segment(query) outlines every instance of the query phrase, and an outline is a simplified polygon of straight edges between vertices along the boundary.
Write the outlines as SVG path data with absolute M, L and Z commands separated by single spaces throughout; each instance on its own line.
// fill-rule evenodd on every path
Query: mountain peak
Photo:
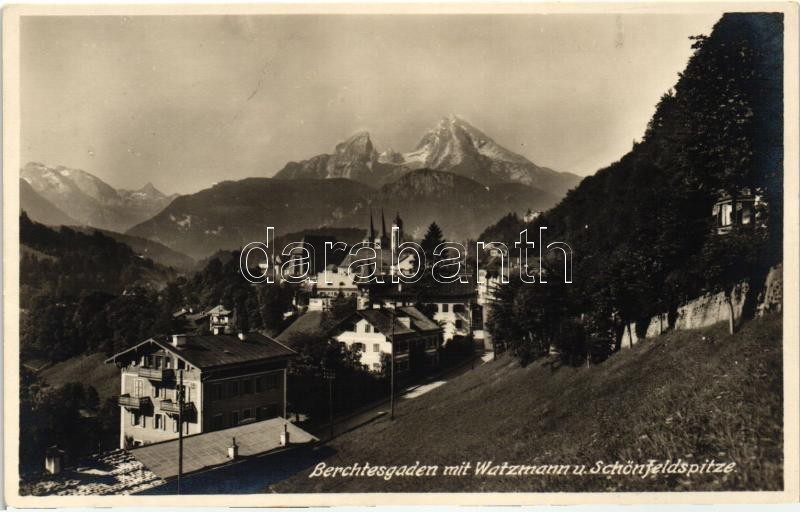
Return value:
M 146 184 L 137 191 L 144 194 L 158 196 L 162 196 L 166 195 L 156 188 L 151 182 L 147 182 Z
M 369 132 L 365 131 L 358 131 L 347 139 L 336 146 L 336 155 L 346 155 L 361 159 L 365 158 L 371 160 L 377 157 L 377 153 L 371 140 Z

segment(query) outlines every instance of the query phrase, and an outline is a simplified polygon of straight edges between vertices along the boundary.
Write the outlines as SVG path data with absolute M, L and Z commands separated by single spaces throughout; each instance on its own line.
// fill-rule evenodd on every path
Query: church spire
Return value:
M 368 239 L 371 243 L 374 240 L 375 236 L 375 232 L 373 220 L 372 211 L 370 207 L 370 225 Z

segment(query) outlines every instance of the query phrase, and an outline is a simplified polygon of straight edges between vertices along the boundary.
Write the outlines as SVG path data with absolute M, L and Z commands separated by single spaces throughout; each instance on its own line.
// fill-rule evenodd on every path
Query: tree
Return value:
M 697 260 L 695 271 L 697 276 L 704 284 L 704 290 L 710 293 L 723 293 L 728 306 L 729 318 L 729 333 L 734 334 L 736 327 L 736 321 L 733 300 L 739 283 L 753 274 L 753 269 L 758 266 L 758 257 L 761 246 L 764 242 L 763 231 L 746 226 L 737 226 L 729 233 L 712 237 L 707 242 Z M 751 287 L 756 283 L 751 283 Z
M 426 267 L 430 267 L 434 262 L 440 259 L 443 255 L 437 257 L 434 255 L 434 251 L 437 246 L 445 242 L 441 228 L 434 222 L 430 224 L 430 225 L 421 243 L 421 246 L 424 252 L 426 263 Z

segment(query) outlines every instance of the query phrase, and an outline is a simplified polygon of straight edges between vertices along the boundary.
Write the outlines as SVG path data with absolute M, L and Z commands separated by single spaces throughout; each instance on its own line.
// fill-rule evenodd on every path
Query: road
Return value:
M 450 380 L 464 373 L 471 371 L 473 366 L 471 360 L 460 365 L 446 369 L 436 375 L 426 378 L 423 382 L 411 384 L 397 392 L 396 408 L 402 407 L 403 402 L 417 398 L 445 384 Z M 334 423 L 334 437 L 350 431 L 390 414 L 390 402 L 387 396 L 387 399 L 368 405 L 360 410 L 343 417 L 335 418 Z M 319 438 L 324 442 L 330 440 L 330 426 L 328 422 L 319 425 L 311 426 L 305 429 Z M 476 366 L 492 360 L 491 352 L 476 356 L 475 362 Z

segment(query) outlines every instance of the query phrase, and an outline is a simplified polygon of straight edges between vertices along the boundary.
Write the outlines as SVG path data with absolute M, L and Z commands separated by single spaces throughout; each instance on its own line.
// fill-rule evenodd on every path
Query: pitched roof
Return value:
M 317 273 L 324 270 L 327 256 L 327 263 L 338 265 L 346 256 L 346 251 L 338 250 L 335 248 L 326 251 L 326 243 L 336 244 L 337 240 L 335 237 L 326 235 L 317 235 L 305 234 L 300 242 L 304 247 L 310 248 L 311 256 L 310 254 L 312 272 Z M 300 246 L 290 251 L 294 254 L 304 255 L 301 251 Z
M 228 310 L 222 305 L 218 305 L 214 307 L 205 312 L 206 315 L 212 314 L 221 315 L 228 315 L 232 312 Z
M 322 327 L 323 311 L 308 311 L 300 316 L 277 336 L 276 340 L 283 343 L 290 343 L 293 337 L 301 335 L 320 335 L 324 334 Z
M 366 320 L 380 333 L 389 336 L 393 334 L 397 336 L 416 333 L 431 333 L 442 329 L 436 322 L 427 317 L 415 307 L 409 306 L 395 309 L 387 308 L 379 308 L 358 310 L 337 325 L 337 327 L 346 322 L 353 319 L 354 316 Z M 404 316 L 410 318 L 410 324 L 408 327 L 399 319 Z M 392 323 L 394 323 L 394 330 L 392 330 Z
M 359 272 L 362 267 L 371 269 L 373 260 L 370 252 L 359 249 L 355 255 L 348 252 L 338 264 L 339 267 L 348 268 L 354 272 Z M 390 248 L 383 248 L 379 249 L 371 248 L 375 251 L 376 257 L 374 261 L 377 265 L 379 273 L 386 273 L 391 267 L 393 255 Z M 414 257 L 410 251 L 405 251 L 399 255 L 399 263 L 402 263 Z M 362 261 L 359 265 L 351 267 L 355 261 Z
M 135 346 L 116 354 L 107 360 L 107 363 L 135 352 L 137 348 L 146 343 L 153 343 L 166 350 L 175 354 L 197 368 L 204 369 L 294 356 L 296 352 L 285 345 L 267 336 L 255 332 L 246 334 L 246 341 L 241 340 L 237 335 L 222 334 L 218 335 L 186 335 L 186 344 L 177 348 L 171 342 L 171 337 L 162 335 L 151 338 Z
M 283 418 L 275 418 L 230 428 L 186 437 L 182 440 L 184 453 L 183 466 L 184 475 L 232 462 L 227 456 L 227 449 L 235 437 L 240 457 L 250 457 L 280 448 L 280 434 L 288 430 L 292 444 L 314 443 L 318 439 Z M 130 450 L 131 454 L 148 469 L 163 479 L 168 479 L 178 475 L 178 466 L 176 458 L 178 439 L 148 445 Z
M 370 300 L 380 300 L 381 298 L 396 299 L 418 300 L 422 302 L 442 300 L 453 300 L 477 297 L 477 289 L 474 276 L 468 276 L 468 282 L 440 283 L 427 280 L 414 283 L 386 283 L 382 284 L 374 283 L 369 284 Z

